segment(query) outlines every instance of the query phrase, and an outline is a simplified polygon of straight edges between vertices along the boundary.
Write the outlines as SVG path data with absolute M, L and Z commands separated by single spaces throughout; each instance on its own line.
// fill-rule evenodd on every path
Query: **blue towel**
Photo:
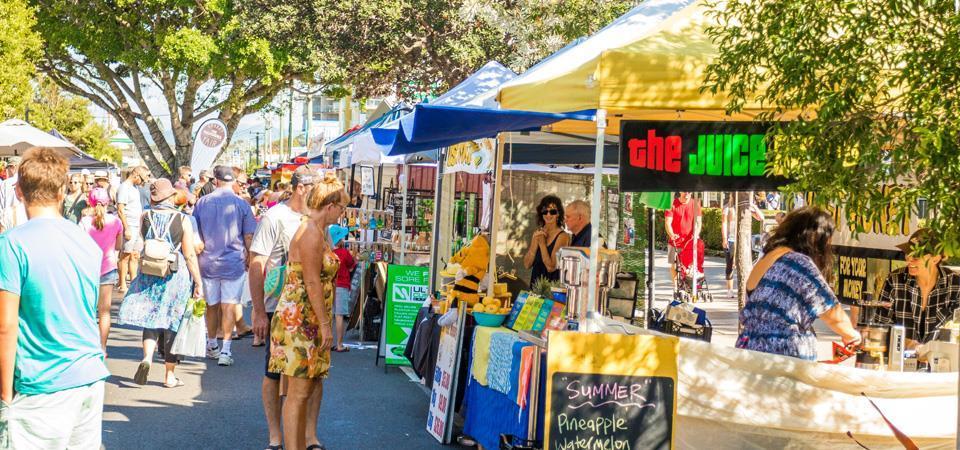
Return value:
M 487 370 L 487 375 L 488 387 L 505 395 L 509 395 L 511 388 L 511 378 L 513 358 L 513 347 L 515 343 L 520 342 L 520 338 L 514 333 L 502 332 L 504 333 L 494 333 L 491 337 L 491 342 L 489 362 Z

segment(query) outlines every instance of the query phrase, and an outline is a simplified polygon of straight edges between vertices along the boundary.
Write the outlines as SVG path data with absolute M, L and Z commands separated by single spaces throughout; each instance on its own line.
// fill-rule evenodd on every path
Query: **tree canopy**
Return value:
M 122 155 L 119 149 L 110 145 L 109 138 L 110 131 L 96 121 L 89 109 L 90 102 L 84 98 L 65 93 L 54 83 L 46 77 L 41 77 L 36 80 L 36 93 L 29 106 L 29 118 L 32 125 L 45 131 L 56 130 L 80 149 L 95 158 L 117 164 L 121 162 Z
M 241 118 L 264 107 L 292 79 L 311 79 L 322 65 L 318 44 L 322 38 L 319 10 L 324 6 L 322 1 L 305 0 L 285 2 L 212 0 L 192 2 L 172 0 L 89 2 L 31 0 L 37 11 L 37 28 L 46 41 L 41 68 L 66 91 L 86 98 L 110 113 L 133 142 L 146 163 L 155 174 L 169 173 L 168 168 L 190 163 L 194 125 L 210 117 L 219 117 L 227 126 L 231 136 Z M 166 108 L 160 112 L 149 109 L 148 95 L 151 91 L 161 93 Z
M 705 90 L 730 94 L 730 111 L 740 110 L 746 101 L 760 101 L 771 110 L 759 119 L 775 119 L 785 112 L 804 112 L 800 119 L 779 123 L 774 132 L 776 150 L 771 167 L 796 180 L 789 191 L 816 192 L 817 203 L 842 205 L 861 232 L 864 224 L 897 221 L 919 212 L 918 201 L 927 200 L 934 211 L 927 223 L 944 239 L 941 251 L 955 255 L 960 253 L 960 140 L 960 18 L 952 2 L 885 0 L 787 0 L 772 2 L 729 0 L 714 7 L 718 25 L 708 30 L 720 52 L 708 71 Z
M 34 60 L 39 54 L 41 43 L 39 36 L 32 29 L 35 22 L 34 17 L 22 0 L 0 0 L 0 120 L 15 117 L 22 117 L 33 90 L 31 79 L 34 74 Z

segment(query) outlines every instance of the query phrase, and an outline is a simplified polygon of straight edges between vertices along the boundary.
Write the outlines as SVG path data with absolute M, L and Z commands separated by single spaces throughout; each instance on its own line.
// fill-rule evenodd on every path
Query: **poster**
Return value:
M 364 196 L 374 196 L 376 192 L 375 186 L 374 175 L 374 171 L 372 166 L 360 166 L 361 182 L 361 194 Z
M 220 151 L 226 142 L 227 138 L 227 128 L 225 124 L 218 119 L 210 119 L 203 122 L 200 126 L 194 139 L 194 143 L 190 167 L 194 174 L 198 174 L 202 170 L 209 169 L 213 164 Z
M 418 313 L 428 295 L 429 267 L 394 265 L 388 265 L 387 276 L 385 316 L 385 364 L 390 365 L 409 365 L 410 363 L 403 355 L 405 347 Z
M 837 295 L 841 301 L 846 304 L 857 304 L 866 300 L 865 295 L 869 293 L 867 290 L 867 274 L 868 262 L 867 258 L 839 255 L 838 262 Z
M 666 450 L 674 448 L 677 404 L 677 356 L 679 341 L 676 337 L 643 335 L 599 334 L 558 331 L 549 334 L 544 441 L 544 449 L 582 450 L 593 449 L 643 449 Z
M 664 121 L 621 121 L 620 154 L 619 173 L 622 192 L 681 191 L 732 191 L 773 190 L 788 183 L 784 177 L 766 175 L 768 149 L 772 144 L 766 135 L 771 124 L 755 122 Z
M 453 325 L 441 329 L 439 348 L 430 398 L 426 428 L 428 432 L 444 445 L 451 442 L 454 403 L 457 386 L 457 375 L 461 362 L 461 342 L 463 338 L 463 327 L 466 316 L 466 309 L 460 307 L 458 319 Z
M 464 172 L 474 174 L 482 174 L 487 173 L 493 170 L 493 163 L 496 147 L 496 139 L 486 138 L 457 144 L 449 147 L 446 154 L 444 172 L 446 174 L 460 172 Z

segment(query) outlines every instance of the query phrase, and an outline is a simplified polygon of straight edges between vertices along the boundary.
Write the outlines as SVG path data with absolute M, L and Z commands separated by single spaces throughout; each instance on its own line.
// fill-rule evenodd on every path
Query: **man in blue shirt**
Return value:
M 234 192 L 235 175 L 232 168 L 225 166 L 215 166 L 214 171 L 217 187 L 215 191 L 200 198 L 196 204 L 193 214 L 197 221 L 200 234 L 204 247 L 199 259 L 208 309 L 206 314 L 208 331 L 207 358 L 218 360 L 219 366 L 229 366 L 233 364 L 231 348 L 232 333 L 236 322 L 235 305 L 240 303 L 244 282 L 249 248 L 256 226 L 251 206 Z M 223 345 L 219 347 L 216 338 L 218 329 L 222 329 Z
M 100 448 L 104 387 L 103 380 L 109 376 L 100 345 L 97 312 L 99 274 L 102 252 L 90 236 L 60 214 L 69 163 L 53 149 L 35 148 L 27 152 L 18 172 L 16 195 L 24 203 L 28 221 L 0 235 L 0 384 L 0 445 L 13 448 Z

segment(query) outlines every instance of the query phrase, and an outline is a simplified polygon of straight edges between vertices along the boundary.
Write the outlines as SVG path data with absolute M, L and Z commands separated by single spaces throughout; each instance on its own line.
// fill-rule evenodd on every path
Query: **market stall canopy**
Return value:
M 500 88 L 498 100 L 502 108 L 552 112 L 604 109 L 608 112 L 607 134 L 619 134 L 619 120 L 751 120 L 764 109 L 762 104 L 748 102 L 740 114 L 729 116 L 724 112 L 729 98 L 700 91 L 707 67 L 716 57 L 718 52 L 706 32 L 706 28 L 717 23 L 709 14 L 708 0 L 651 0 L 643 3 L 592 36 L 551 56 Z M 577 133 L 589 133 L 595 130 L 592 124 L 563 122 L 555 125 L 547 130 Z
M 432 105 L 469 107 L 494 109 L 498 107 L 495 98 L 499 87 L 508 81 L 516 78 L 517 74 L 496 61 L 490 61 L 465 80 L 444 94 L 429 102 Z
M 552 113 L 512 110 L 503 110 L 441 106 L 426 104 L 415 105 L 414 110 L 400 118 L 381 127 L 371 128 L 374 141 L 385 155 L 400 155 L 434 149 L 476 139 L 493 137 L 501 132 L 539 130 L 542 126 L 565 120 L 594 121 L 593 112 Z
M 10 156 L 21 155 L 27 150 L 33 147 L 43 147 L 52 148 L 59 151 L 65 156 L 74 156 L 79 150 L 71 143 L 32 126 L 26 122 L 18 119 L 11 119 L 0 123 L 0 156 Z

